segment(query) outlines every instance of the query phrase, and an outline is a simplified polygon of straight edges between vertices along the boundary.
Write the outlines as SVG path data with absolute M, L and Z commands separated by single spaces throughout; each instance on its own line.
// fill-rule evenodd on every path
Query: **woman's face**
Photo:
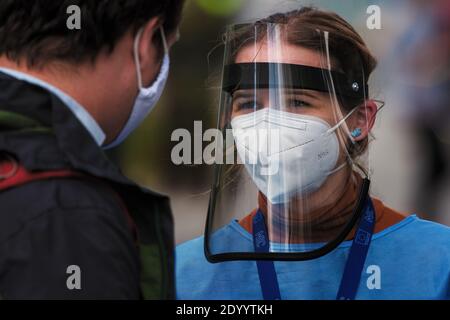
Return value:
M 312 90 L 285 88 L 245 90 L 238 90 L 233 93 L 231 118 L 251 113 L 264 108 L 273 108 L 292 113 L 317 117 L 326 122 L 332 127 L 344 117 L 346 112 L 340 110 L 338 105 L 333 105 L 334 96 L 329 93 Z M 243 47 L 236 56 L 235 63 L 272 63 L 293 64 L 325 69 L 328 64 L 320 53 L 313 50 L 290 44 L 284 43 L 282 49 L 277 51 L 276 58 L 267 54 L 269 50 L 263 44 L 257 47 L 251 46 Z M 346 182 L 349 170 L 340 170 L 332 179 L 328 179 L 319 191 L 308 196 L 308 204 L 313 208 L 321 208 L 324 204 L 324 198 L 328 201 L 335 201 L 333 194 L 341 195 L 335 191 Z M 345 164 L 347 155 L 345 149 L 349 146 L 350 142 L 347 135 L 341 129 L 336 130 L 340 146 L 337 165 Z M 358 125 L 358 118 L 365 119 L 365 113 L 355 112 L 346 122 L 349 130 L 353 130 Z M 292 198 L 290 206 L 295 207 L 301 196 Z M 331 67 L 335 69 L 339 68 L 338 64 L 332 60 Z
M 335 124 L 331 98 L 329 93 L 302 89 L 291 89 L 276 88 L 278 89 L 238 90 L 233 93 L 232 118 L 241 115 L 250 113 L 268 107 L 273 108 L 292 113 L 318 117 L 332 125 Z M 265 44 L 261 44 L 256 48 L 253 46 L 247 46 L 242 48 L 237 55 L 235 63 L 242 63 L 265 62 L 292 64 L 309 66 L 319 68 L 323 68 L 327 65 L 321 55 L 315 51 L 294 45 L 283 43 L 283 48 L 277 53 L 276 58 L 267 56 L 269 51 Z

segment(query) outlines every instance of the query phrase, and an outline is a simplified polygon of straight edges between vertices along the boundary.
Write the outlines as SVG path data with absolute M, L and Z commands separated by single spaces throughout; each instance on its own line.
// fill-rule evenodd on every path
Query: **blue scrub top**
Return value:
M 356 299 L 450 299 L 450 228 L 439 224 L 423 220 L 413 215 L 373 235 L 371 243 L 363 271 Z M 202 236 L 178 246 L 176 252 L 176 282 L 178 299 L 206 300 L 223 299 L 263 299 L 255 261 L 235 261 L 212 264 L 205 259 Z M 295 262 L 275 262 L 282 299 L 335 299 L 352 242 L 344 241 L 337 249 L 322 257 L 314 260 Z M 216 249 L 224 252 L 226 247 L 231 251 L 253 251 L 252 236 L 236 220 L 214 233 L 214 243 L 224 247 Z

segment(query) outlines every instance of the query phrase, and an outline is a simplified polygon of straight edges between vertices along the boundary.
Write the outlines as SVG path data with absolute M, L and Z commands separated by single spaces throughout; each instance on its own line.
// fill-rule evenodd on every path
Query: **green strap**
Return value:
M 29 117 L 13 112 L 5 111 L 0 109 L 0 131 L 5 127 L 8 129 L 12 129 L 17 132 L 17 131 L 21 132 L 28 131 L 38 132 L 51 133 L 52 129 L 44 126 L 39 122 Z

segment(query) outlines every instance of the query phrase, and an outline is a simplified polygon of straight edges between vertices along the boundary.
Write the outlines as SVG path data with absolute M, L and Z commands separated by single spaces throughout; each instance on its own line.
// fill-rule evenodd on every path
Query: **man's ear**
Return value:
M 156 33 L 159 33 L 159 29 L 161 24 L 160 18 L 156 17 L 151 19 L 142 27 L 141 32 L 140 39 L 138 45 L 138 53 L 140 61 L 142 72 L 146 70 L 154 68 L 155 61 L 157 61 L 158 51 L 153 41 Z
M 365 103 L 359 106 L 354 115 L 354 119 L 352 122 L 352 127 L 349 129 L 352 131 L 359 128 L 361 130 L 361 134 L 353 139 L 356 141 L 361 141 L 367 138 L 373 127 L 376 119 L 376 115 L 378 110 L 378 106 L 374 100 L 367 100 Z

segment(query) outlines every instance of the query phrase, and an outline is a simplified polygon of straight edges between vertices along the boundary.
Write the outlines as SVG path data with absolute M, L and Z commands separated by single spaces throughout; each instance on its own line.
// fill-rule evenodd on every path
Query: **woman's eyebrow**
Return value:
M 243 98 L 252 97 L 256 96 L 255 95 L 255 92 L 253 91 L 237 91 L 232 95 L 233 99 Z
M 287 89 L 285 93 L 287 94 L 302 95 L 310 97 L 315 99 L 319 99 L 319 97 L 315 92 L 311 90 L 297 89 Z

